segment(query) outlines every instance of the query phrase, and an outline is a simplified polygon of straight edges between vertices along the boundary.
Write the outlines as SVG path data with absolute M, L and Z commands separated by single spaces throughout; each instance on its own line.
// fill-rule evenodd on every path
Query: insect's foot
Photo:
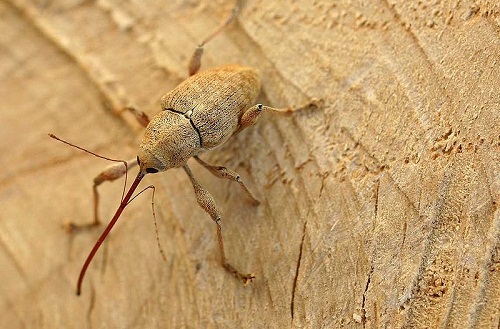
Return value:
M 296 109 L 299 110 L 316 110 L 324 106 L 324 100 L 320 98 L 311 98 L 310 100 L 301 106 Z
M 260 200 L 256 199 L 257 198 L 253 198 L 251 199 L 251 203 L 253 206 L 257 206 L 260 205 Z
M 241 273 L 234 268 L 233 266 L 228 263 L 223 264 L 223 265 L 226 270 L 232 274 L 237 278 L 242 281 L 244 285 L 246 285 L 254 279 L 256 277 L 252 274 L 245 274 Z
M 83 231 L 90 230 L 100 225 L 100 222 L 98 221 L 86 224 L 76 224 L 72 222 L 68 221 L 62 224 L 62 228 L 69 234 L 71 234 Z
M 252 280 L 256 277 L 252 274 L 244 274 L 246 275 L 241 275 L 240 279 L 241 279 L 244 285 L 246 285 L 251 282 L 252 282 Z

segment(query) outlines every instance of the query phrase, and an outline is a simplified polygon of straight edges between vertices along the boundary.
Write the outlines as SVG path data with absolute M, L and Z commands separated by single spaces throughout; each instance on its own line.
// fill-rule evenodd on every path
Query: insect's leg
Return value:
M 99 174 L 94 178 L 93 195 L 94 193 L 94 226 L 99 224 L 100 222 L 98 214 L 99 195 L 97 190 L 98 186 L 107 181 L 111 182 L 123 176 L 129 170 L 137 165 L 137 157 L 127 161 L 127 165 L 126 169 L 122 163 L 118 163 L 112 164 L 107 167 Z
M 283 115 L 289 115 L 294 112 L 306 109 L 317 108 L 321 106 L 323 101 L 321 99 L 313 98 L 304 104 L 298 107 L 294 108 L 290 107 L 282 109 L 273 108 L 260 104 L 255 105 L 251 107 L 244 112 L 240 121 L 240 126 L 237 132 L 255 124 L 260 116 L 264 111 L 268 111 L 274 114 Z
M 190 76 L 196 74 L 199 70 L 201 66 L 201 58 L 203 54 L 204 46 L 206 44 L 217 35 L 234 20 L 237 16 L 243 5 L 246 0 L 236 0 L 235 4 L 230 14 L 224 23 L 220 26 L 199 44 L 192 56 L 189 62 L 188 67 L 188 71 Z
M 197 200 L 199 204 L 211 217 L 215 222 L 217 226 L 217 235 L 219 247 L 221 255 L 221 262 L 223 267 L 229 272 L 237 278 L 243 281 L 245 284 L 255 278 L 252 274 L 243 274 L 237 270 L 231 265 L 227 261 L 225 254 L 222 234 L 221 221 L 221 217 L 214 200 L 210 193 L 205 189 L 197 182 L 190 169 L 186 164 L 183 167 L 190 179 L 194 188 L 195 193 Z
M 255 124 L 260 116 L 264 111 L 269 111 L 274 113 L 283 115 L 287 115 L 295 111 L 291 108 L 281 109 L 272 108 L 261 104 L 258 104 L 251 107 L 244 112 L 240 121 L 239 131 Z
M 135 117 L 136 119 L 142 126 L 147 127 L 147 124 L 148 126 L 150 120 L 146 113 L 145 113 L 142 111 L 137 109 L 133 106 L 126 106 L 125 109 L 132 113 Z
M 197 161 L 208 170 L 215 176 L 219 178 L 224 178 L 229 179 L 238 183 L 252 200 L 255 205 L 258 205 L 260 202 L 250 191 L 242 180 L 239 174 L 234 171 L 222 166 L 216 166 L 210 165 L 199 158 L 200 157 L 194 156 L 195 160 Z
M 64 225 L 69 232 L 82 230 L 86 229 L 90 229 L 99 225 L 100 225 L 100 221 L 98 212 L 99 204 L 99 199 L 98 186 L 107 181 L 111 182 L 123 176 L 126 172 L 132 168 L 137 165 L 137 159 L 135 158 L 127 161 L 127 167 L 126 169 L 123 163 L 116 163 L 112 164 L 107 167 L 99 174 L 94 178 L 93 192 L 94 208 L 94 221 L 90 223 L 83 224 L 68 223 Z

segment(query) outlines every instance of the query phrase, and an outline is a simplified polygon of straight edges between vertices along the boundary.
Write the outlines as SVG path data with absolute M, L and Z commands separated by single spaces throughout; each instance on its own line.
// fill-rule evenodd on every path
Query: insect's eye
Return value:
M 137 163 L 140 167 L 140 161 L 138 155 L 137 158 Z
M 146 168 L 146 172 L 149 173 L 157 173 L 158 171 L 157 169 L 153 168 Z

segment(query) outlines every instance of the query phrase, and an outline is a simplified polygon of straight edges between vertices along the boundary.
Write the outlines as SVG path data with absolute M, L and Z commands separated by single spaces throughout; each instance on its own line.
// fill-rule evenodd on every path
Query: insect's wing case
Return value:
M 229 65 L 207 70 L 190 77 L 169 93 L 162 97 L 162 109 L 172 109 L 178 112 L 185 113 L 192 110 L 191 119 L 202 139 L 202 148 L 210 149 L 222 144 L 238 129 L 241 117 L 248 108 L 253 105 L 260 90 L 260 80 L 258 72 L 253 68 L 236 65 Z

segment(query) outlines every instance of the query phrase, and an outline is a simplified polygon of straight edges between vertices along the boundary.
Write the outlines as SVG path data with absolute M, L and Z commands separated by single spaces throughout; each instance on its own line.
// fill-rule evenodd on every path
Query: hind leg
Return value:
M 230 264 L 227 260 L 225 253 L 223 238 L 222 233 L 221 220 L 221 216 L 216 204 L 211 194 L 198 183 L 188 166 L 184 164 L 183 168 L 186 172 L 190 179 L 193 186 L 198 203 L 211 217 L 217 226 L 217 236 L 221 258 L 221 264 L 227 271 L 240 280 L 245 284 L 252 280 L 255 276 L 251 274 L 244 274 L 239 271 Z
M 206 38 L 202 41 L 196 49 L 191 58 L 188 65 L 188 71 L 190 76 L 196 74 L 199 70 L 201 66 L 201 60 L 203 53 L 204 49 L 204 45 L 206 44 L 225 29 L 229 25 L 234 21 L 242 7 L 244 2 L 243 0 L 237 0 L 230 14 L 223 24 L 220 26 Z

